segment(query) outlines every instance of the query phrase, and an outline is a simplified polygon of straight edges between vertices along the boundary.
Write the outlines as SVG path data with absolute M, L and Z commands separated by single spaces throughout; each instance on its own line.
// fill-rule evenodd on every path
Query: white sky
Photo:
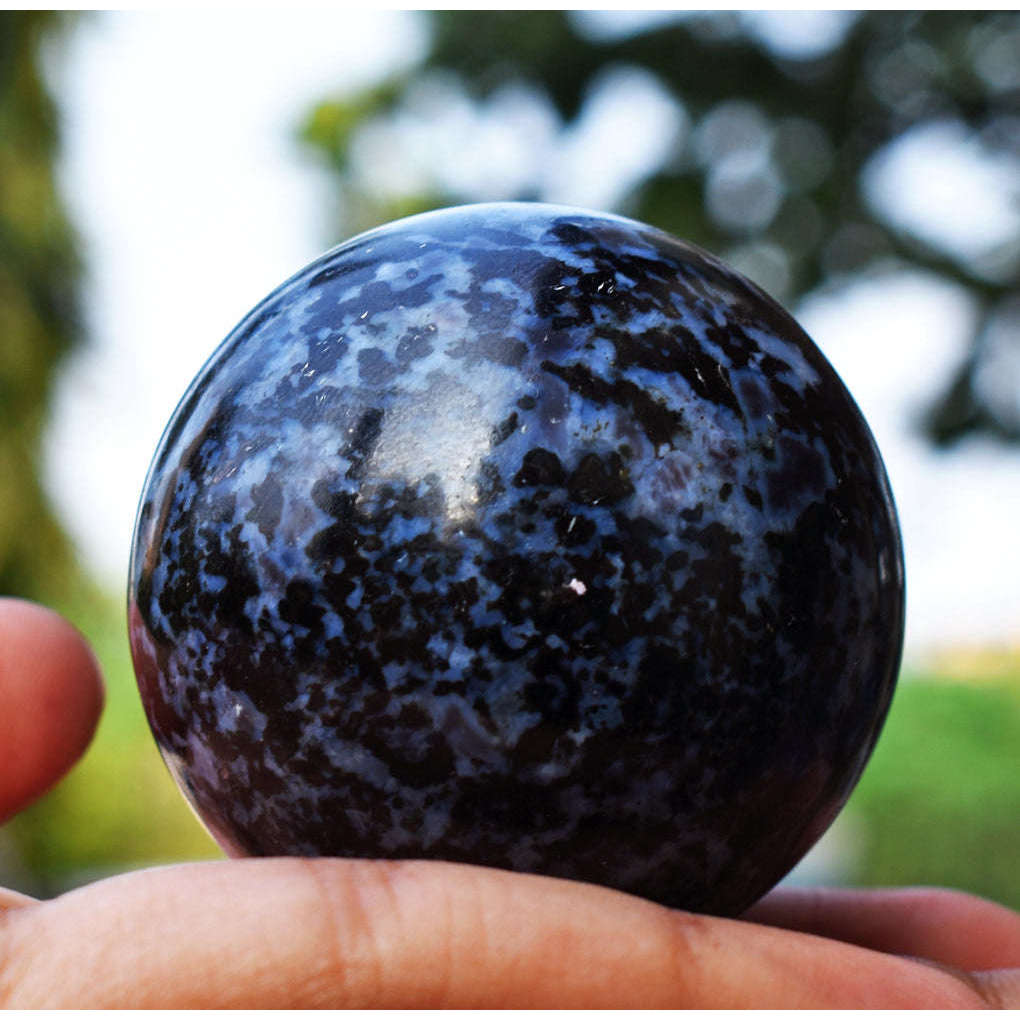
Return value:
M 319 9 L 298 16 L 281 12 L 129 13 L 91 16 L 53 73 L 66 112 L 63 184 L 85 247 L 88 322 L 93 342 L 76 356 L 63 375 L 48 444 L 47 477 L 52 494 L 87 562 L 114 586 L 123 587 L 135 509 L 149 459 L 179 397 L 208 354 L 253 304 L 332 243 L 325 176 L 301 155 L 293 137 L 296 120 L 314 101 L 414 60 L 424 43 L 420 20 L 411 13 Z M 846 296 L 813 300 L 797 311 L 802 322 L 841 373 L 871 424 L 886 460 L 899 508 L 907 553 L 909 653 L 915 656 L 938 644 L 1020 640 L 1020 455 L 978 441 L 947 455 L 932 452 L 911 431 L 917 412 L 960 354 L 971 310 L 954 290 L 911 275 L 858 285 Z M 557 200 L 590 206 L 605 186 L 603 178 L 584 174 L 585 156 L 575 144 L 549 182 Z M 905 169 L 901 158 L 875 186 L 876 201 L 889 201 Z M 663 110 L 650 108 L 648 123 L 632 125 L 651 148 Z M 914 193 L 906 215 L 916 215 L 925 196 Z M 927 180 L 928 192 L 941 202 L 938 180 Z

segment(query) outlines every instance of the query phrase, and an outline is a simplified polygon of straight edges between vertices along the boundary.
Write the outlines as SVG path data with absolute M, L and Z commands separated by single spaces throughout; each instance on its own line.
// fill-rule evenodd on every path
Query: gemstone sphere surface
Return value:
M 903 563 L 896 518 L 884 469 L 869 429 L 842 383 L 806 334 L 772 299 L 709 255 L 630 219 L 525 203 L 469 206 L 413 217 L 362 235 L 322 256 L 259 304 L 221 344 L 189 388 L 160 441 L 141 500 L 128 591 L 131 646 L 143 704 L 166 762 L 199 814 L 228 853 L 448 859 L 592 881 L 689 909 L 730 915 L 746 908 L 789 870 L 832 821 L 861 773 L 887 710 L 899 665 L 903 624 Z

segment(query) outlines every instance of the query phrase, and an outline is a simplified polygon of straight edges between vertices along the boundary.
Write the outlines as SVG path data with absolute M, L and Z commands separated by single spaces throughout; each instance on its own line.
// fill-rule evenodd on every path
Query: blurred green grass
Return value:
M 931 675 L 907 675 L 901 680 L 886 724 L 872 758 L 845 811 L 854 840 L 844 873 L 832 877 L 848 885 L 944 885 L 975 892 L 1020 910 L 1020 668 L 987 677 L 973 676 L 968 682 Z M 122 603 L 83 586 L 63 593 L 56 604 L 92 642 L 107 681 L 107 705 L 97 736 L 80 765 L 46 797 L 0 830 L 0 878 L 36 895 L 52 895 L 91 879 L 129 868 L 173 861 L 222 856 L 179 794 L 156 749 L 141 708 L 130 663 Z
M 871 760 L 845 809 L 863 823 L 855 882 L 870 885 L 941 885 L 966 889 L 1020 910 L 1020 670 L 990 679 L 978 676 L 964 682 L 931 676 L 904 676 L 899 685 L 884 729 Z

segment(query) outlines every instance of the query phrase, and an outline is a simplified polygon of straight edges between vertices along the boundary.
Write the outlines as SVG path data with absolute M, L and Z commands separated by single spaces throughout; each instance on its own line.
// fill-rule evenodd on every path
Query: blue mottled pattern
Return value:
M 130 599 L 132 647 L 144 704 L 167 762 L 201 816 L 230 852 L 450 858 L 601 882 L 682 907 L 730 914 L 743 909 L 790 869 L 837 813 L 869 755 L 892 693 L 902 641 L 903 557 L 885 473 L 867 426 L 836 375 L 797 324 L 769 298 L 710 256 L 634 221 L 554 206 L 503 203 L 440 211 L 374 230 L 326 254 L 268 297 L 226 339 L 193 383 L 163 436 L 142 499 L 133 552 Z

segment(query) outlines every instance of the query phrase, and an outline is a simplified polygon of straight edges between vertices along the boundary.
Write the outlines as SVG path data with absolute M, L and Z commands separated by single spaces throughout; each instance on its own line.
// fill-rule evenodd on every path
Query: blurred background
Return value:
M 903 523 L 908 583 L 907 646 L 901 683 L 875 755 L 847 808 L 792 881 L 956 885 L 1020 908 L 1020 16 L 1013 12 L 887 13 L 319 12 L 0 13 L 0 591 L 57 606 L 92 640 L 106 673 L 109 705 L 85 761 L 44 799 L 0 830 L 0 883 L 47 896 L 113 870 L 219 854 L 176 791 L 150 737 L 135 691 L 125 632 L 124 589 L 133 516 L 150 456 L 177 400 L 206 357 L 252 304 L 320 252 L 366 227 L 435 206 L 492 199 L 539 199 L 626 213 L 707 247 L 756 280 L 796 314 L 856 395 L 884 454 Z

